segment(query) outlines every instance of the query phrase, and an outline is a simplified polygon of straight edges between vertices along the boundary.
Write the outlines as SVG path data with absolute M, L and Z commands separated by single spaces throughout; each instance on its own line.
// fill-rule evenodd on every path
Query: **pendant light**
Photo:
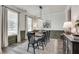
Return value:
M 43 7 L 41 6 L 39 6 L 40 10 L 40 17 L 42 20 L 42 11 Z

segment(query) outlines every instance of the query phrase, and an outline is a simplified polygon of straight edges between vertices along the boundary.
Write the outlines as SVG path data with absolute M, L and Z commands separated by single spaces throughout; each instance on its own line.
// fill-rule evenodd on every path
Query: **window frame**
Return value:
M 31 27 L 31 32 L 33 29 L 33 18 L 30 16 L 26 16 L 27 22 L 26 21 L 27 25 L 26 23 L 27 27 L 27 32 L 28 30 L 28 18 L 31 18 L 32 19 L 31 24 L 32 22 Z
M 17 34 L 12 34 L 7 36 L 13 36 L 17 35 L 18 37 L 19 31 L 19 12 L 18 12 L 15 10 L 8 8 L 7 9 L 7 22 L 8 22 L 8 10 L 12 10 L 10 11 L 18 13 L 17 14 L 17 23 L 18 21 L 17 30 Z M 8 29 L 8 26 L 7 27 Z M 7 23 L 7 24 L 8 24 L 8 23 Z

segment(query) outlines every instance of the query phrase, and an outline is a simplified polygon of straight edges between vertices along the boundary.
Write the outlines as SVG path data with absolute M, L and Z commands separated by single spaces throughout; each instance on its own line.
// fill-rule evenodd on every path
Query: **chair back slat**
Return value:
M 35 34 L 34 33 L 28 32 L 27 34 L 29 43 L 34 43 L 35 39 L 34 35 L 35 37 Z

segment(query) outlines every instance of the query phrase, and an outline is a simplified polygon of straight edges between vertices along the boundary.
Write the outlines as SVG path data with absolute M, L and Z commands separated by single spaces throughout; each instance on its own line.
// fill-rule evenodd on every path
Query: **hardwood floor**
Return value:
M 62 40 L 58 39 L 51 39 L 49 43 L 48 41 L 46 48 L 45 46 L 44 50 L 41 49 L 41 46 L 39 50 L 37 48 L 36 50 L 36 54 L 62 54 L 63 52 L 63 44 Z M 6 48 L 3 49 L 3 54 L 33 54 L 33 51 L 31 47 L 29 50 L 29 52 L 27 52 L 27 43 L 29 42 L 25 41 L 24 43 L 19 43 L 12 46 L 10 46 Z

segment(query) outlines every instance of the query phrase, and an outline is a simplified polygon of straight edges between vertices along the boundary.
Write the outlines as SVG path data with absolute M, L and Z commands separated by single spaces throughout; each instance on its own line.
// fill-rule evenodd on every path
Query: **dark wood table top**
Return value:
M 37 40 L 41 38 L 42 38 L 43 34 L 41 33 L 35 33 L 35 40 Z
M 79 42 L 79 37 L 72 35 L 74 34 L 68 35 L 64 33 L 63 34 L 64 36 L 68 38 L 71 42 Z
M 39 37 L 45 35 L 41 33 L 34 33 L 36 34 L 34 35 Z

